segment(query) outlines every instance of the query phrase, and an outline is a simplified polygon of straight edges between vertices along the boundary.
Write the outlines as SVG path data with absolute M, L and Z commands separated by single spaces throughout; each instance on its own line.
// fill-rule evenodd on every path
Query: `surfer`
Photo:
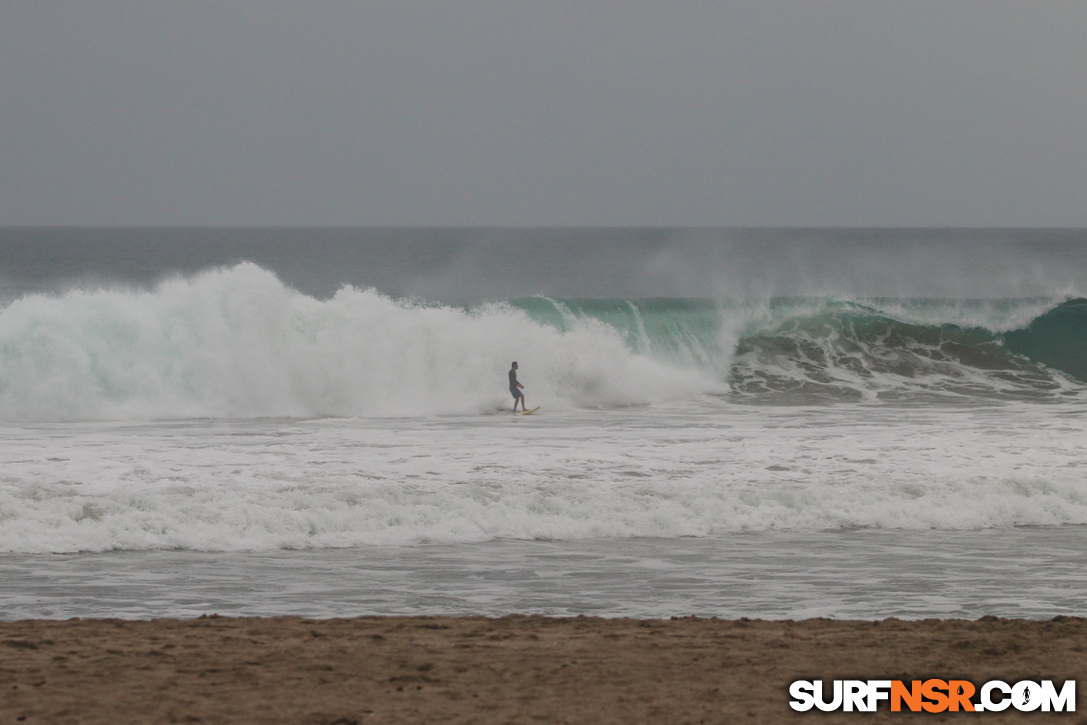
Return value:
M 520 402 L 523 412 L 527 410 L 525 403 L 525 399 L 524 394 L 520 391 L 525 387 L 518 382 L 517 377 L 518 363 L 514 360 L 508 373 L 509 379 L 509 385 L 510 391 L 515 400 L 513 410 L 516 414 L 518 402 Z

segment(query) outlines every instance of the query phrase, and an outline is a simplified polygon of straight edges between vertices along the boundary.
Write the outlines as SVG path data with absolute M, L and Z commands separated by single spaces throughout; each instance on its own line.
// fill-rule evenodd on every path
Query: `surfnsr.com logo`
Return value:
M 875 712 L 881 703 L 887 701 L 891 712 L 907 711 L 936 713 L 943 712 L 1002 712 L 1010 707 L 1022 712 L 1074 712 L 1076 708 L 1076 680 L 1065 681 L 1059 690 L 1052 680 L 1031 681 L 1025 680 L 1012 684 L 999 680 L 988 681 L 979 688 L 967 680 L 926 679 L 907 683 L 900 680 L 834 680 L 828 689 L 821 680 L 796 680 L 789 686 L 790 706 L 795 711 L 805 712 L 814 708 L 826 712 L 841 710 L 847 712 Z

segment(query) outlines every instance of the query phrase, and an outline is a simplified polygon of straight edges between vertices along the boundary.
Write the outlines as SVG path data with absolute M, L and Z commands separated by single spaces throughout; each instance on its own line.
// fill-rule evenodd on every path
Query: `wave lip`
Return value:
M 685 299 L 613 300 L 554 299 L 543 297 L 512 302 L 548 326 L 564 329 L 585 318 L 605 322 L 620 334 L 630 350 L 687 368 L 704 370 L 727 383 L 735 401 L 780 404 L 815 404 L 838 401 L 881 401 L 1048 400 L 1080 393 L 1087 378 L 1087 315 L 1080 314 L 1081 302 L 1037 299 L 985 300 L 869 300 L 810 298 L 777 298 L 761 300 L 689 300 Z

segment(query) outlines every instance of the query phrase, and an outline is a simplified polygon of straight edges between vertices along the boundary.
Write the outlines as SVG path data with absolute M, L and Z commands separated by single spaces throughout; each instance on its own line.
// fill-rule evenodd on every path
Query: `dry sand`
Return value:
M 987 618 L 977 621 L 734 621 L 707 619 L 648 620 L 509 616 L 501 619 L 423 617 L 311 620 L 289 617 L 135 621 L 107 620 L 0 622 L 0 724 L 11 723 L 416 723 L 716 723 L 941 721 L 1087 723 L 1087 713 L 890 713 L 885 704 L 878 713 L 795 713 L 788 707 L 788 684 L 795 679 L 967 679 L 979 684 L 990 679 L 1080 679 L 1087 673 L 1087 619 L 1061 617 L 1044 622 Z

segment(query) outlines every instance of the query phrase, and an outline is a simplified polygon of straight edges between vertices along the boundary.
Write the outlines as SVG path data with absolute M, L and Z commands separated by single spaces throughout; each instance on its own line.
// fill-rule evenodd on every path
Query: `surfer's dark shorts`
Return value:
M 522 397 L 522 394 L 518 388 L 514 386 L 510 386 L 510 391 L 514 399 L 518 399 Z

